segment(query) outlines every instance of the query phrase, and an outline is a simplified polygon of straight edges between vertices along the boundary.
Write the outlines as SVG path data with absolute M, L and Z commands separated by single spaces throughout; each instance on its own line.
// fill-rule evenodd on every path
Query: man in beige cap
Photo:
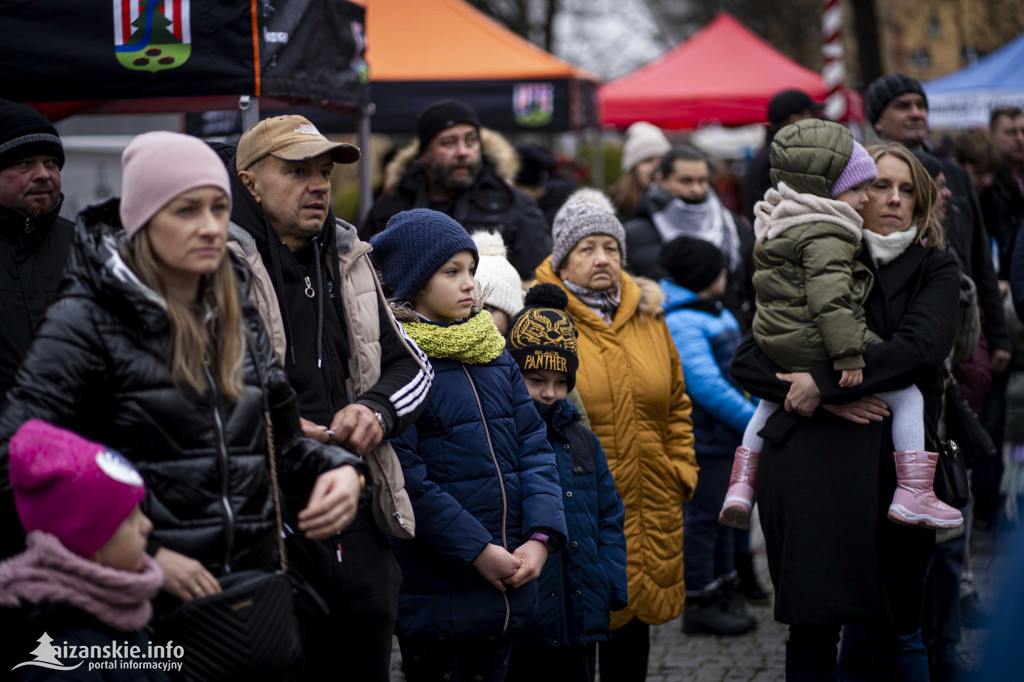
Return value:
M 394 322 L 367 256 L 371 247 L 356 238 L 356 228 L 332 215 L 330 174 L 335 163 L 348 164 L 359 160 L 359 148 L 329 140 L 302 116 L 280 116 L 261 121 L 243 134 L 228 170 L 236 171 L 229 238 L 231 250 L 243 259 L 254 277 L 250 290 L 295 392 L 306 436 L 335 444 L 367 458 L 371 473 L 372 501 L 365 499 L 350 527 L 330 541 L 314 542 L 296 534 L 289 537 L 290 566 L 304 576 L 329 604 L 330 616 L 302 624 L 306 658 L 305 679 L 388 680 L 392 637 L 401 577 L 384 533 L 403 538 L 413 537 L 414 520 L 400 465 L 388 441 L 413 423 L 424 406 L 433 375 L 426 357 Z

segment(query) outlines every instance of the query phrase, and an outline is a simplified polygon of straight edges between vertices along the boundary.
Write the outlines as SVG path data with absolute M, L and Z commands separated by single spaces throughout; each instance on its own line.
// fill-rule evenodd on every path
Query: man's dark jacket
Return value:
M 503 141 L 495 141 L 496 134 L 487 135 L 482 132 L 482 144 L 484 151 L 480 168 L 472 186 L 459 194 L 453 201 L 440 205 L 431 203 L 426 167 L 418 158 L 408 159 L 408 153 L 395 159 L 396 165 L 406 163 L 400 178 L 391 191 L 383 193 L 375 203 L 359 231 L 359 237 L 367 242 L 374 235 L 384 230 L 389 219 L 399 212 L 416 208 L 432 208 L 443 211 L 458 222 L 469 232 L 484 230 L 501 233 L 508 251 L 508 259 L 523 279 L 530 279 L 536 266 L 552 252 L 551 229 L 546 218 L 535 200 L 513 187 L 497 171 L 494 155 L 504 153 L 498 145 L 512 147 Z
M 46 214 L 33 219 L 11 209 L 0 206 L 0 319 L 3 325 L 3 332 L 0 336 L 0 405 L 13 384 L 15 374 L 41 321 L 46 310 L 56 297 L 74 230 L 73 223 L 59 216 L 63 195 Z
M 1010 350 L 1010 341 L 987 234 L 978 199 L 966 170 L 958 164 L 943 160 L 943 169 L 952 197 L 949 201 L 944 226 L 948 243 L 962 262 L 965 272 L 976 283 L 979 305 L 984 313 L 983 328 L 990 350 Z
M 997 172 L 993 185 L 980 195 L 979 200 L 989 236 L 998 247 L 998 266 L 997 275 L 1000 280 L 1009 280 L 1010 263 L 1018 230 L 1024 221 L 1024 196 L 1012 172 L 1008 169 Z
M 629 273 L 657 281 L 672 277 L 660 263 L 661 253 L 665 245 L 653 221 L 654 214 L 663 209 L 672 198 L 663 190 L 653 184 L 637 205 L 636 216 L 625 224 L 627 247 L 626 268 Z M 742 262 L 729 272 L 726 291 L 721 300 L 724 306 L 735 316 L 743 331 L 749 328 L 754 314 L 755 295 L 752 282 L 754 234 L 748 224 L 736 214 L 731 214 L 736 226 L 739 239 L 739 254 Z

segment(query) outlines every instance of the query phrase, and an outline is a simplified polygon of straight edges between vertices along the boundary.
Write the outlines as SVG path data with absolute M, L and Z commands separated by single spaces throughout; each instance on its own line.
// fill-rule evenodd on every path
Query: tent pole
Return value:
M 592 129 L 595 132 L 593 136 L 594 140 L 593 166 L 592 181 L 595 187 L 602 192 L 605 190 L 603 148 L 603 130 L 600 126 Z
M 260 118 L 259 96 L 254 96 L 242 95 L 239 99 L 238 105 L 241 112 L 241 126 L 243 132 L 247 130 L 258 123 Z
M 358 132 L 358 145 L 361 151 L 359 174 L 359 225 L 363 223 L 373 204 L 371 169 L 372 162 L 371 133 L 371 117 L 375 110 L 375 106 L 371 103 L 360 110 L 357 126 Z

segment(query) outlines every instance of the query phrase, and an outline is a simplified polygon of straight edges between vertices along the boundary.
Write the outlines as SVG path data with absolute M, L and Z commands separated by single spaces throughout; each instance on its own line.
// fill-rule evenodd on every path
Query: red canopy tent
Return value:
M 765 122 L 768 103 L 775 94 L 786 89 L 801 89 L 817 101 L 824 101 L 829 91 L 820 74 L 799 65 L 783 55 L 724 11 L 689 39 L 653 61 L 601 87 L 599 97 L 605 124 L 622 128 L 642 119 L 665 129 L 690 129 L 713 123 L 725 126 L 738 126 Z M 863 120 L 862 105 L 857 94 L 847 90 L 852 118 Z

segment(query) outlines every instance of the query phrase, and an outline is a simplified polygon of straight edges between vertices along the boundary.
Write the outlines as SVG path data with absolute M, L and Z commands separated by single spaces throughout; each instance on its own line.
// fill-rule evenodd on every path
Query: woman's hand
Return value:
M 795 411 L 802 416 L 810 417 L 819 405 L 821 397 L 820 392 L 809 372 L 794 372 L 792 373 L 777 373 L 776 378 L 791 383 L 784 405 L 786 411 Z
M 858 424 L 867 424 L 873 421 L 881 421 L 890 415 L 888 407 L 882 400 L 874 396 L 867 396 L 850 403 L 842 405 L 822 405 L 822 408 L 837 416 Z
M 342 531 L 354 520 L 362 488 L 358 471 L 352 466 L 347 465 L 322 473 L 316 481 L 306 507 L 298 515 L 298 528 L 310 540 L 322 540 Z
M 327 427 L 313 423 L 309 420 L 300 417 L 300 424 L 304 437 L 326 444 L 330 441 L 330 433 Z
M 513 575 L 503 580 L 506 585 L 517 588 L 526 583 L 539 577 L 548 555 L 547 545 L 538 540 L 529 540 L 514 551 L 513 556 L 521 559 L 522 563 Z
M 484 549 L 472 563 L 481 576 L 502 592 L 506 592 L 506 586 L 502 581 L 516 573 L 523 563 L 523 559 L 508 552 L 502 547 L 492 544 L 488 542 Z
M 221 593 L 221 587 L 216 578 L 198 561 L 177 552 L 161 547 L 156 553 L 154 558 L 164 571 L 164 580 L 163 589 L 183 602 L 189 602 L 195 599 Z

